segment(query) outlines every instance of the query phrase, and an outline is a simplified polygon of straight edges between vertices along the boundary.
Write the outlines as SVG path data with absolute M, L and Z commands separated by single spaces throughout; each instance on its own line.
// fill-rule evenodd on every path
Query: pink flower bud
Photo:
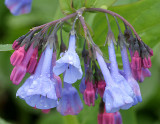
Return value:
M 103 99 L 103 97 L 104 92 L 106 85 L 106 84 L 104 80 L 102 80 L 98 82 L 98 92 Z
M 27 72 L 31 74 L 33 74 L 35 70 L 37 64 L 38 56 L 38 48 L 35 48 L 35 49 L 31 57 L 27 67 Z
M 143 62 L 143 67 L 146 68 L 150 68 L 152 65 L 150 57 L 147 58 L 145 57 L 142 62 Z
M 132 56 L 131 67 L 131 68 L 136 70 L 140 70 L 142 65 L 141 64 L 141 57 L 139 55 L 138 51 L 135 51 L 134 56 Z
M 86 88 L 84 92 L 84 100 L 86 105 L 90 106 L 92 104 L 93 107 L 95 104 L 95 90 L 94 90 L 92 82 L 86 81 Z
M 25 48 L 24 50 L 25 45 L 21 47 L 17 50 L 15 51 L 14 52 L 11 56 L 10 59 L 10 61 L 13 66 L 18 65 L 21 63 L 26 53 Z
M 17 41 L 16 39 L 12 45 L 12 47 L 14 50 L 18 50 L 20 46 L 18 42 Z

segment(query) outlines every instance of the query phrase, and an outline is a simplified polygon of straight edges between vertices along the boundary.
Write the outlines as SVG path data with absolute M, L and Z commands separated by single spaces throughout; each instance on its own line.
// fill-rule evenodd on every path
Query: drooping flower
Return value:
M 12 14 L 16 16 L 17 15 L 29 13 L 31 10 L 32 0 L 5 0 L 5 4 Z
M 61 75 L 59 74 L 64 73 L 64 82 L 69 83 L 71 84 L 76 82 L 79 79 L 81 79 L 83 74 L 82 71 L 80 62 L 79 57 L 75 50 L 76 37 L 75 34 L 71 34 L 70 36 L 69 45 L 68 51 L 64 53 L 64 54 L 60 59 L 56 61 L 56 65 L 54 66 L 53 71 L 56 75 Z
M 83 109 L 83 105 L 80 98 L 78 93 L 76 89 L 73 87 L 72 86 L 72 85 L 65 82 L 64 83 L 64 88 L 62 90 L 62 96 L 59 101 L 59 103 L 57 107 L 57 111 L 61 113 L 63 115 L 76 115 Z
M 110 66 L 111 75 L 115 83 L 117 83 L 118 86 L 124 91 L 132 98 L 135 96 L 131 87 L 128 83 L 126 79 L 119 73 L 118 65 L 116 60 L 116 56 L 115 52 L 114 45 L 113 41 L 111 39 L 110 45 L 108 47 L 109 55 L 109 59 L 111 63 L 110 65 L 111 67 Z
M 138 82 L 135 80 L 132 74 L 132 73 L 128 57 L 127 50 L 125 44 L 124 44 L 122 49 L 121 50 L 121 54 L 123 63 L 124 75 L 124 76 L 128 82 L 132 89 L 135 95 L 133 98 L 134 98 L 134 104 L 132 105 L 136 105 L 138 102 L 142 102 L 142 99 L 140 90 Z
M 53 48 L 50 48 L 50 44 L 49 46 L 48 44 L 45 50 L 42 54 L 37 67 L 34 74 L 29 77 L 25 82 L 19 89 L 17 92 L 16 96 L 19 96 L 20 98 L 25 100 L 27 104 L 33 107 L 35 107 L 39 109 L 48 109 L 53 108 L 57 106 L 57 100 L 56 89 L 55 87 L 56 83 L 53 78 L 52 67 L 52 61 Z
M 102 56 L 96 51 L 96 56 L 100 67 L 106 83 L 106 86 L 103 97 L 103 100 L 105 103 L 106 112 L 111 113 L 116 112 L 120 109 L 128 109 L 132 106 L 133 102 L 133 99 L 124 91 L 119 87 L 117 83 L 115 83 L 104 60 Z

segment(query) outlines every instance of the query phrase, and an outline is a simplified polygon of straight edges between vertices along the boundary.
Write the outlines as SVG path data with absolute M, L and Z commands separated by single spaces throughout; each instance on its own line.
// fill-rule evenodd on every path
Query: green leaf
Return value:
M 56 109 L 55 112 L 53 109 L 52 112 L 51 112 L 48 114 L 42 114 L 40 118 L 39 119 L 36 124 L 53 124 L 51 123 L 60 124 L 64 124 L 63 117 L 64 116 L 60 115 L 57 111 L 56 113 Z
M 95 6 L 96 8 L 100 8 L 107 9 L 114 3 L 118 0 L 97 0 Z
M 139 1 L 137 0 L 117 0 L 113 5 L 113 6 L 117 6 L 122 5 L 129 4 Z
M 59 0 L 60 5 L 61 9 L 64 14 L 71 14 L 73 12 L 72 3 L 73 0 Z
M 79 124 L 77 117 L 78 116 L 66 115 L 68 116 L 63 116 L 64 124 Z
M 94 7 L 97 1 L 98 0 L 81 0 L 83 1 L 83 5 L 87 8 L 89 8 Z
M 137 124 L 136 115 L 134 108 L 133 106 L 132 108 L 131 108 L 128 110 L 122 110 L 120 111 L 122 116 L 123 124 Z
M 160 22 L 156 20 L 159 20 L 160 18 L 160 14 L 158 14 L 160 3 L 160 1 L 158 0 L 154 0 L 154 2 L 151 0 L 142 0 L 144 1 L 135 2 L 137 3 L 127 5 L 114 7 L 110 7 L 110 11 L 111 10 L 118 13 L 119 14 L 129 21 L 142 38 L 142 40 L 152 47 L 157 44 L 157 42 L 160 38 L 160 30 Z M 103 44 L 106 38 L 107 32 L 107 26 L 105 16 L 104 14 L 97 14 L 94 19 L 93 26 L 93 31 L 95 32 L 94 41 L 100 45 L 104 45 Z M 114 36 L 117 36 L 118 31 L 114 18 L 110 18 L 112 30 L 116 35 Z M 123 22 L 121 21 L 119 21 L 121 27 L 124 29 Z M 150 42 L 150 41 L 154 41 L 155 42 Z M 155 37 L 156 36 L 158 37 Z
M 9 51 L 14 50 L 12 48 L 12 44 L 0 44 L 0 51 Z

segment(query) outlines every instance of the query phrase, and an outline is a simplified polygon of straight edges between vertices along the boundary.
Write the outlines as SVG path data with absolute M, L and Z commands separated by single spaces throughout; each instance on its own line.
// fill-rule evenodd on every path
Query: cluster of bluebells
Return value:
M 19 15 L 29 13 L 31 11 L 32 1 L 33 0 L 5 0 L 5 4 L 10 11 L 13 15 Z
M 118 42 L 116 42 L 107 17 L 108 27 L 108 33 L 107 37 L 109 60 L 111 62 L 106 62 L 100 49 L 93 42 L 92 37 L 86 38 L 92 42 L 90 42 L 92 46 L 86 49 L 86 40 L 83 47 L 82 54 L 84 69 L 84 75 L 81 66 L 80 58 L 76 51 L 76 32 L 74 28 L 75 22 L 74 23 L 70 33 L 68 49 L 67 48 L 61 37 L 60 49 L 59 50 L 57 31 L 61 26 L 61 36 L 62 34 L 63 23 L 60 22 L 55 25 L 48 24 L 41 29 L 33 29 L 13 42 L 13 46 L 14 52 L 10 58 L 11 63 L 14 67 L 10 77 L 11 81 L 16 85 L 20 84 L 26 73 L 30 73 L 31 75 L 17 91 L 16 96 L 22 99 L 30 106 L 37 109 L 41 109 L 43 113 L 48 113 L 50 109 L 55 108 L 63 115 L 77 115 L 83 108 L 83 104 L 76 88 L 71 85 L 81 80 L 79 87 L 80 92 L 83 96 L 84 103 L 89 106 L 95 106 L 95 102 L 100 96 L 101 102 L 99 106 L 98 124 L 122 124 L 122 119 L 119 110 L 121 109 L 126 110 L 140 102 L 142 102 L 142 98 L 138 81 L 143 82 L 144 78 L 151 76 L 151 72 L 147 69 L 151 67 L 151 61 L 150 57 L 153 56 L 153 51 L 146 44 L 134 37 L 130 28 L 125 25 L 125 30 L 124 34 L 122 33 L 117 20 L 116 21 L 119 29 Z M 119 69 L 116 57 L 115 48 L 115 44 L 120 46 L 120 50 L 123 64 L 123 69 Z M 130 63 L 127 50 L 129 50 L 131 58 L 131 62 Z M 57 57 L 58 53 L 60 54 L 60 58 Z

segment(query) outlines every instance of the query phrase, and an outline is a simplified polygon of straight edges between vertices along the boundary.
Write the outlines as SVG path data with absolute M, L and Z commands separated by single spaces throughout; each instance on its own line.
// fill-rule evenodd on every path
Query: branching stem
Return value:
M 128 21 L 118 14 L 109 10 L 104 9 L 100 8 L 87 8 L 84 10 L 89 12 L 93 11 L 97 11 L 110 14 L 110 15 L 115 16 L 119 18 L 128 26 L 132 29 L 135 35 L 138 39 L 140 42 L 141 40 L 141 39 L 139 35 L 137 33 L 133 27 Z
M 65 17 L 51 22 L 38 26 L 31 29 L 31 30 L 35 30 L 40 29 L 46 26 L 47 25 L 54 25 L 58 22 L 62 22 L 74 17 L 78 14 L 77 13 L 73 13 L 73 14 L 68 15 Z
M 128 21 L 118 14 L 109 10 L 104 9 L 100 8 L 83 8 L 79 10 L 75 13 L 68 15 L 65 17 L 51 22 L 44 24 L 43 25 L 32 28 L 31 30 L 37 30 L 43 28 L 47 25 L 54 25 L 58 22 L 61 22 L 66 21 L 71 18 L 75 17 L 79 12 L 83 12 L 82 13 L 86 11 L 86 12 L 90 12 L 97 11 L 110 14 L 110 15 L 115 16 L 122 20 L 126 25 L 130 27 L 133 31 L 138 40 L 141 41 L 141 38 L 140 37 L 133 27 Z M 85 35 L 85 37 L 87 33 L 86 29 L 87 31 L 87 27 L 84 20 L 82 16 L 79 16 L 79 18 L 81 22 L 84 29 Z

